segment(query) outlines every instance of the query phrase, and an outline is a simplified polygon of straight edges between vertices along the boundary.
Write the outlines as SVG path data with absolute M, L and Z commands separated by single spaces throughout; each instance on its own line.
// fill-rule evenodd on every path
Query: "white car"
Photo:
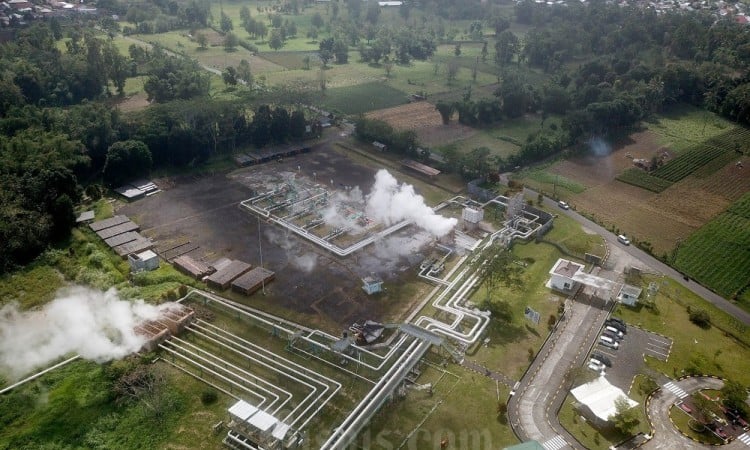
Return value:
M 569 209 L 569 205 L 564 201 L 560 201 L 559 200 L 558 205 L 561 209 L 567 210 Z
M 588 364 L 588 368 L 597 372 L 603 373 L 605 370 L 606 366 L 598 360 L 591 358 Z
M 605 330 L 608 331 L 614 335 L 619 339 L 622 339 L 624 335 L 623 334 L 620 330 L 612 326 L 609 326 L 609 325 L 605 327 Z
M 599 342 L 600 344 L 610 348 L 615 349 L 619 348 L 619 343 L 614 340 L 614 339 L 604 335 L 603 334 L 600 338 Z
M 617 236 L 617 240 L 624 245 L 630 245 L 630 241 L 629 240 L 625 235 L 621 234 Z

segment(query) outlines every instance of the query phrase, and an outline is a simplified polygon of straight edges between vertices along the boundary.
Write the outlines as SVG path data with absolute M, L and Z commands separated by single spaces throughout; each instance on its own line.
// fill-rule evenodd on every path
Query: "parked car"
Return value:
M 564 201 L 560 201 L 559 200 L 558 205 L 561 209 L 567 210 L 569 209 L 569 205 Z
M 629 240 L 625 235 L 621 234 L 617 236 L 617 240 L 624 245 L 630 245 L 630 241 Z
M 612 363 L 610 359 L 606 356 L 598 353 L 592 353 L 591 358 L 596 360 L 600 362 L 608 367 L 612 367 Z
M 600 344 L 606 347 L 610 348 L 615 349 L 619 348 L 619 343 L 613 338 L 605 335 L 601 335 L 599 341 Z
M 619 331 L 624 334 L 627 334 L 627 326 L 619 322 L 609 319 L 605 321 L 605 325 L 608 326 L 615 328 Z
M 607 319 L 607 320 L 613 322 L 615 322 L 623 326 L 623 327 L 627 325 L 625 323 L 621 318 L 614 316 L 612 316 Z
M 606 366 L 597 360 L 592 358 L 589 362 L 588 364 L 588 368 L 595 371 L 600 373 L 604 373 L 605 369 Z
M 618 340 L 619 340 L 623 339 L 624 335 L 623 334 L 620 330 L 615 327 L 607 325 L 605 328 L 605 331 L 609 332 L 618 338 Z

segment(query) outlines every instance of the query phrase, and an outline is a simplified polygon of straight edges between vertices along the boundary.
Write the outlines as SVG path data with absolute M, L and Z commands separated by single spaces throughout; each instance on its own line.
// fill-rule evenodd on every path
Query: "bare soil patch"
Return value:
M 367 118 L 382 120 L 388 123 L 397 130 L 415 130 L 420 142 L 427 146 L 434 146 L 441 145 L 458 140 L 466 139 L 476 134 L 478 130 L 459 124 L 454 121 L 447 125 L 443 125 L 441 117 L 434 104 L 424 101 L 419 101 L 400 106 L 373 111 L 367 114 Z
M 736 159 L 725 166 L 720 170 L 705 178 L 701 184 L 701 188 L 708 192 L 720 197 L 731 203 L 737 200 L 745 193 L 750 191 L 750 157 L 738 155 Z
M 117 105 L 117 108 L 124 112 L 129 112 L 136 111 L 144 109 L 150 105 L 150 103 L 147 98 L 147 94 L 144 92 L 140 92 L 140 93 L 127 97 L 119 102 Z
M 442 125 L 441 117 L 433 104 L 425 101 L 419 101 L 395 107 L 383 109 L 371 112 L 367 114 L 367 118 L 382 120 L 388 123 L 397 130 L 416 130 L 423 127 Z
M 605 156 L 599 156 L 592 154 L 559 162 L 549 170 L 553 173 L 557 173 L 587 186 L 594 186 L 612 182 L 616 176 L 626 169 L 633 167 L 633 159 L 644 159 L 649 160 L 654 156 L 666 150 L 657 143 L 658 136 L 649 131 L 644 131 L 632 134 L 626 142 L 616 144 L 611 153 Z
M 256 184 L 265 179 L 272 183 L 283 174 L 293 174 L 297 177 L 315 177 L 318 182 L 330 188 L 360 185 L 365 195 L 372 184 L 374 169 L 353 162 L 324 144 L 313 149 L 311 153 L 236 171 L 200 177 L 178 177 L 170 180 L 173 184 L 159 194 L 122 206 L 117 213 L 128 215 L 140 225 L 143 233 L 159 243 L 189 241 L 200 246 L 189 255 L 211 263 L 221 257 L 243 260 L 253 265 L 259 265 L 261 252 L 264 267 L 276 272 L 276 280 L 266 286 L 266 296 L 259 292 L 248 298 L 226 291 L 222 294 L 233 299 L 335 332 L 355 321 L 367 319 L 394 321 L 394 315 L 407 309 L 406 304 L 420 300 L 414 297 L 418 286 L 411 283 L 416 277 L 414 268 L 426 255 L 423 243 L 430 240 L 414 229 L 408 228 L 347 258 L 338 258 L 279 226 L 265 222 L 239 206 L 239 202 L 252 196 L 262 187 Z M 361 287 L 361 277 L 376 274 L 385 280 L 386 292 L 371 296 L 366 295 Z

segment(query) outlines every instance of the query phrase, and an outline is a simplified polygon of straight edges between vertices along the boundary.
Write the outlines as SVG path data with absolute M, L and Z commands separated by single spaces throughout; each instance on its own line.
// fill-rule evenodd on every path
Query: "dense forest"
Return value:
M 74 206 L 84 195 L 96 198 L 103 189 L 157 168 L 198 165 L 214 154 L 228 153 L 241 146 L 261 146 L 303 138 L 306 115 L 293 103 L 305 100 L 304 92 L 247 92 L 244 100 L 211 99 L 209 74 L 195 61 L 158 47 L 131 46 L 124 55 L 110 39 L 115 33 L 158 32 L 179 28 L 191 30 L 215 23 L 207 1 L 157 1 L 131 6 L 119 0 L 100 0 L 97 7 L 124 16 L 133 29 L 123 29 L 109 16 L 90 22 L 53 19 L 15 30 L 14 38 L 0 46 L 0 253 L 0 272 L 30 261 L 51 243 L 65 238 L 74 222 Z M 455 42 L 457 32 L 446 24 L 455 19 L 471 21 L 465 35 L 474 42 L 485 42 L 480 61 L 498 75 L 494 96 L 479 98 L 468 90 L 460 101 L 435 104 L 446 123 L 454 119 L 473 127 L 485 127 L 529 113 L 562 117 L 561 125 L 542 128 L 523 141 L 519 152 L 505 159 L 490 159 L 482 148 L 463 156 L 448 147 L 446 168 L 459 171 L 468 178 L 537 161 L 595 136 L 620 134 L 672 103 L 691 103 L 741 123 L 750 124 L 750 34 L 744 26 L 703 12 L 655 14 L 654 10 L 599 2 L 553 6 L 527 1 L 502 9 L 484 2 L 445 0 L 406 2 L 399 9 L 400 22 L 383 22 L 378 11 L 357 0 L 332 3 L 328 19 L 313 16 L 309 38 L 321 37 L 318 55 L 321 64 L 401 64 L 432 58 L 438 44 Z M 274 5 L 266 20 L 243 9 L 241 26 L 251 35 L 281 41 L 297 31 L 293 21 L 283 20 L 281 13 L 293 14 L 304 6 L 296 0 Z M 430 151 L 420 150 L 413 133 L 396 133 L 385 124 L 361 119 L 357 130 L 362 138 L 388 141 L 393 151 L 425 159 Z M 141 111 L 121 114 L 112 100 L 123 94 L 126 79 L 140 75 L 151 106 Z M 246 64 L 224 72 L 225 84 L 252 84 L 252 76 Z M 230 45 L 253 46 L 230 38 L 234 24 L 223 15 L 218 22 Z M 525 75 L 531 71 L 544 74 L 545 83 L 531 84 Z M 360 61 L 352 61 L 350 50 L 358 50 Z M 524 29 L 523 36 L 511 29 Z

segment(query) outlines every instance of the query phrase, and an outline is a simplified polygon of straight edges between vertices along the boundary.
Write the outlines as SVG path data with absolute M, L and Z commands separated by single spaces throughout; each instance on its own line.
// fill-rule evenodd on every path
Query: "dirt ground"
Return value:
M 360 186 L 367 195 L 376 170 L 352 162 L 324 145 L 310 153 L 276 162 L 214 175 L 157 180 L 163 192 L 123 206 L 116 213 L 127 215 L 142 227 L 142 233 L 155 240 L 158 247 L 170 247 L 187 241 L 200 247 L 188 254 L 210 263 L 222 257 L 242 260 L 253 265 L 259 265 L 262 250 L 263 266 L 276 272 L 276 279 L 266 287 L 266 297 L 257 292 L 252 299 L 306 314 L 308 323 L 343 327 L 364 319 L 391 320 L 393 311 L 404 312 L 418 289 L 404 290 L 404 286 L 415 278 L 415 268 L 430 250 L 424 246 L 431 240 L 427 234 L 410 228 L 376 243 L 347 258 L 338 258 L 277 225 L 266 223 L 239 206 L 239 202 L 252 197 L 256 189 L 265 189 L 259 181 L 264 181 L 270 184 L 292 174 L 298 177 L 314 176 L 318 183 L 325 183 L 327 187 Z M 361 287 L 361 278 L 374 273 L 385 280 L 386 293 L 367 297 Z M 410 298 L 401 298 L 408 291 Z
M 419 142 L 427 146 L 443 145 L 449 142 L 470 137 L 478 131 L 454 121 L 448 125 L 443 125 L 441 117 L 434 104 L 424 101 L 419 101 L 400 106 L 373 111 L 367 114 L 367 118 L 383 120 L 398 130 L 412 130 L 416 131 Z
M 659 145 L 656 136 L 648 131 L 633 134 L 627 141 L 612 149 L 611 153 L 605 156 L 590 155 L 559 162 L 552 166 L 549 171 L 576 181 L 588 188 L 583 193 L 572 196 L 569 200 L 577 208 L 592 214 L 608 224 L 617 224 L 621 232 L 638 239 L 651 242 L 657 254 L 668 252 L 697 229 L 723 210 L 732 202 L 750 189 L 750 158 L 743 158 L 743 168 L 739 168 L 734 161 L 715 173 L 705 178 L 690 176 L 658 194 L 617 181 L 615 177 L 624 170 L 633 166 L 632 158 L 640 158 L 650 160 L 652 156 L 670 151 Z

